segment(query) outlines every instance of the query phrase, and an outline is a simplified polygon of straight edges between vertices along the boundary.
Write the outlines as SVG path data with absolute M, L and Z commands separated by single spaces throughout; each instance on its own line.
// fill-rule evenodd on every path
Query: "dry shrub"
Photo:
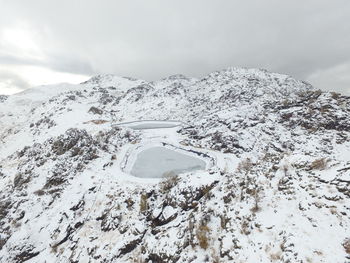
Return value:
M 190 244 L 193 249 L 195 246 L 194 237 L 195 221 L 193 217 L 193 214 L 191 214 L 188 222 L 189 223 L 188 225 L 189 241 Z
M 313 262 L 312 259 L 313 258 L 307 257 L 306 258 L 306 262 L 308 263 L 312 263 Z
M 45 191 L 41 189 L 38 190 L 33 193 L 38 196 L 41 196 L 45 194 Z
M 148 208 L 147 195 L 143 193 L 142 193 L 140 197 L 140 212 L 143 213 L 148 210 Z
M 179 178 L 176 174 L 172 173 L 166 173 L 168 174 L 164 174 L 164 179 L 161 183 L 160 181 L 160 192 L 163 193 L 167 193 L 179 182 Z
M 246 158 L 248 159 L 243 160 L 238 164 L 237 169 L 238 172 L 243 172 L 248 173 L 251 169 L 253 165 L 253 164 L 250 158 Z
M 97 120 L 92 120 L 84 122 L 84 124 L 92 123 L 97 125 L 107 123 L 108 121 L 107 120 L 99 119 Z
M 286 99 L 282 101 L 282 105 L 285 107 L 287 107 L 291 102 L 287 99 Z
M 131 199 L 133 198 L 129 198 L 124 201 L 126 204 L 128 209 L 132 209 L 131 208 L 134 204 L 135 202 Z
M 350 255 L 350 238 L 349 238 L 345 240 L 343 244 L 343 246 L 345 250 L 346 253 Z
M 330 92 L 332 98 L 337 100 L 341 95 L 338 93 L 334 92 Z
M 319 158 L 321 159 L 314 160 L 310 165 L 310 169 L 313 170 L 322 170 L 326 169 L 328 161 L 326 158 Z
M 200 247 L 206 250 L 208 248 L 209 244 L 209 232 L 210 230 L 208 226 L 206 225 L 200 225 L 197 230 L 196 232 L 196 236 L 199 242 Z
M 286 163 L 284 166 L 283 164 L 282 170 L 283 168 L 284 175 L 287 176 L 289 168 L 289 167 Z
M 230 218 L 227 217 L 227 215 L 220 215 L 220 224 L 222 229 L 226 229 L 227 228 L 227 224 L 230 222 Z
M 245 235 L 249 235 L 251 233 L 250 228 L 250 219 L 245 217 L 243 217 L 243 219 L 241 223 L 241 233 Z
M 219 263 L 221 262 L 219 253 L 213 248 L 211 250 L 211 262 L 214 263 Z
M 254 199 L 254 205 L 252 209 L 250 210 L 254 213 L 255 213 L 261 210 L 261 208 L 259 204 L 261 199 L 261 194 L 262 188 L 260 187 L 258 187 L 254 189 L 253 197 Z
M 281 252 L 276 252 L 278 253 L 271 253 L 270 255 L 270 259 L 273 261 L 280 261 L 281 257 Z

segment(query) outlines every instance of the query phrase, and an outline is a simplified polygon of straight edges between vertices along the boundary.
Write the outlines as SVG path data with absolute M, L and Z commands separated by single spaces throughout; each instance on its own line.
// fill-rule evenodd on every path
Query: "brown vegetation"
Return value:
M 197 238 L 199 243 L 199 246 L 204 249 L 207 249 L 209 245 L 209 232 L 210 230 L 208 226 L 206 225 L 200 225 L 197 230 L 196 235 Z
M 147 194 L 142 193 L 140 197 L 140 212 L 143 213 L 148 210 Z
M 253 164 L 250 158 L 246 158 L 248 159 L 243 160 L 238 164 L 237 169 L 238 172 L 243 172 L 247 174 L 251 169 L 253 165 Z
M 159 184 L 160 188 L 160 192 L 163 193 L 167 193 L 178 183 L 179 179 L 180 178 L 176 175 L 172 173 L 169 173 L 164 175 L 164 180 Z
M 106 123 L 109 121 L 101 119 L 96 119 L 98 120 L 93 120 L 87 121 L 82 124 L 85 124 L 92 123 L 97 125 Z
M 350 238 L 349 238 L 345 240 L 343 244 L 343 246 L 345 250 L 346 253 L 350 255 Z
M 328 161 L 326 158 L 319 158 L 321 159 L 314 160 L 310 165 L 310 169 L 313 170 L 322 170 L 326 169 Z

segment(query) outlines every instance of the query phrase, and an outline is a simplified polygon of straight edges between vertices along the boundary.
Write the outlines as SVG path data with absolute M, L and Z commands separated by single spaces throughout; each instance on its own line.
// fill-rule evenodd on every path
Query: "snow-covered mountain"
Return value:
M 271 262 L 350 262 L 350 98 L 336 93 L 318 91 L 307 83 L 282 75 L 256 69 L 230 68 L 198 79 L 177 75 L 153 82 L 109 75 L 99 75 L 79 85 L 63 84 L 33 88 L 18 94 L 0 97 L 0 262 Z M 143 178 L 131 175 L 131 168 L 141 151 L 155 145 L 200 158 L 206 164 L 205 169 L 167 175 L 163 178 Z M 153 161 L 149 168 L 157 167 L 158 163 Z

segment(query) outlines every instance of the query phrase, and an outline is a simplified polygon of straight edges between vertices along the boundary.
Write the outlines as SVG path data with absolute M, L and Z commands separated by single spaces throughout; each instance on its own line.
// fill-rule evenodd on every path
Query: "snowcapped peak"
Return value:
M 99 74 L 80 84 L 90 87 L 98 87 L 103 88 L 114 87 L 118 89 L 119 90 L 125 91 L 135 86 L 146 83 L 144 80 L 141 80 L 129 77 L 121 77 L 116 75 L 110 74 Z
M 234 95 L 236 99 L 239 99 L 239 94 L 244 94 L 245 100 L 250 97 L 249 101 L 253 100 L 256 101 L 257 97 L 262 97 L 267 100 L 285 99 L 288 95 L 292 99 L 301 93 L 315 90 L 311 85 L 303 81 L 297 80 L 287 75 L 270 72 L 264 69 L 246 68 L 231 67 L 211 73 L 200 80 L 200 81 L 195 85 L 201 89 L 204 87 L 207 89 L 211 86 L 211 89 L 222 89 L 223 91 L 218 93 L 221 97 L 225 92 L 230 92 L 232 97 Z
M 182 74 L 174 74 L 156 81 L 151 82 L 151 84 L 155 86 L 157 88 L 163 88 L 167 86 L 175 85 L 188 86 L 198 81 L 198 79 L 190 77 L 188 77 Z
M 229 67 L 227 68 L 213 72 L 204 77 L 204 79 L 213 78 L 235 79 L 238 78 L 253 78 L 253 77 L 261 79 L 271 78 L 275 78 L 284 79 L 289 77 L 289 76 L 281 74 L 269 72 L 268 70 L 264 69 L 251 68 L 239 67 Z
M 109 82 L 118 82 L 127 80 L 132 81 L 136 79 L 118 76 L 113 74 L 99 74 L 92 77 L 86 81 L 81 83 L 82 84 L 89 84 L 100 85 Z
M 182 74 L 174 74 L 162 79 L 163 80 L 189 80 L 192 79 Z

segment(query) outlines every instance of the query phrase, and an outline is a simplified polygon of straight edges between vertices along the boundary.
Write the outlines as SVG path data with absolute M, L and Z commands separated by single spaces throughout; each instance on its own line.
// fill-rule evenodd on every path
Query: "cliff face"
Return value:
M 256 69 L 230 68 L 210 74 L 201 80 L 176 75 L 154 82 L 104 75 L 99 75 L 80 85 L 65 84 L 35 88 L 0 99 L 0 262 L 280 262 L 348 262 L 350 253 L 350 212 L 349 208 L 350 188 L 350 98 L 339 94 L 318 91 L 306 83 L 287 76 Z M 144 146 L 158 145 L 195 154 L 207 163 L 207 169 L 168 176 L 163 179 L 133 177 L 126 167 L 135 160 L 132 156 Z M 134 129 L 127 123 L 139 120 L 175 120 L 182 124 L 176 127 L 141 130 Z

